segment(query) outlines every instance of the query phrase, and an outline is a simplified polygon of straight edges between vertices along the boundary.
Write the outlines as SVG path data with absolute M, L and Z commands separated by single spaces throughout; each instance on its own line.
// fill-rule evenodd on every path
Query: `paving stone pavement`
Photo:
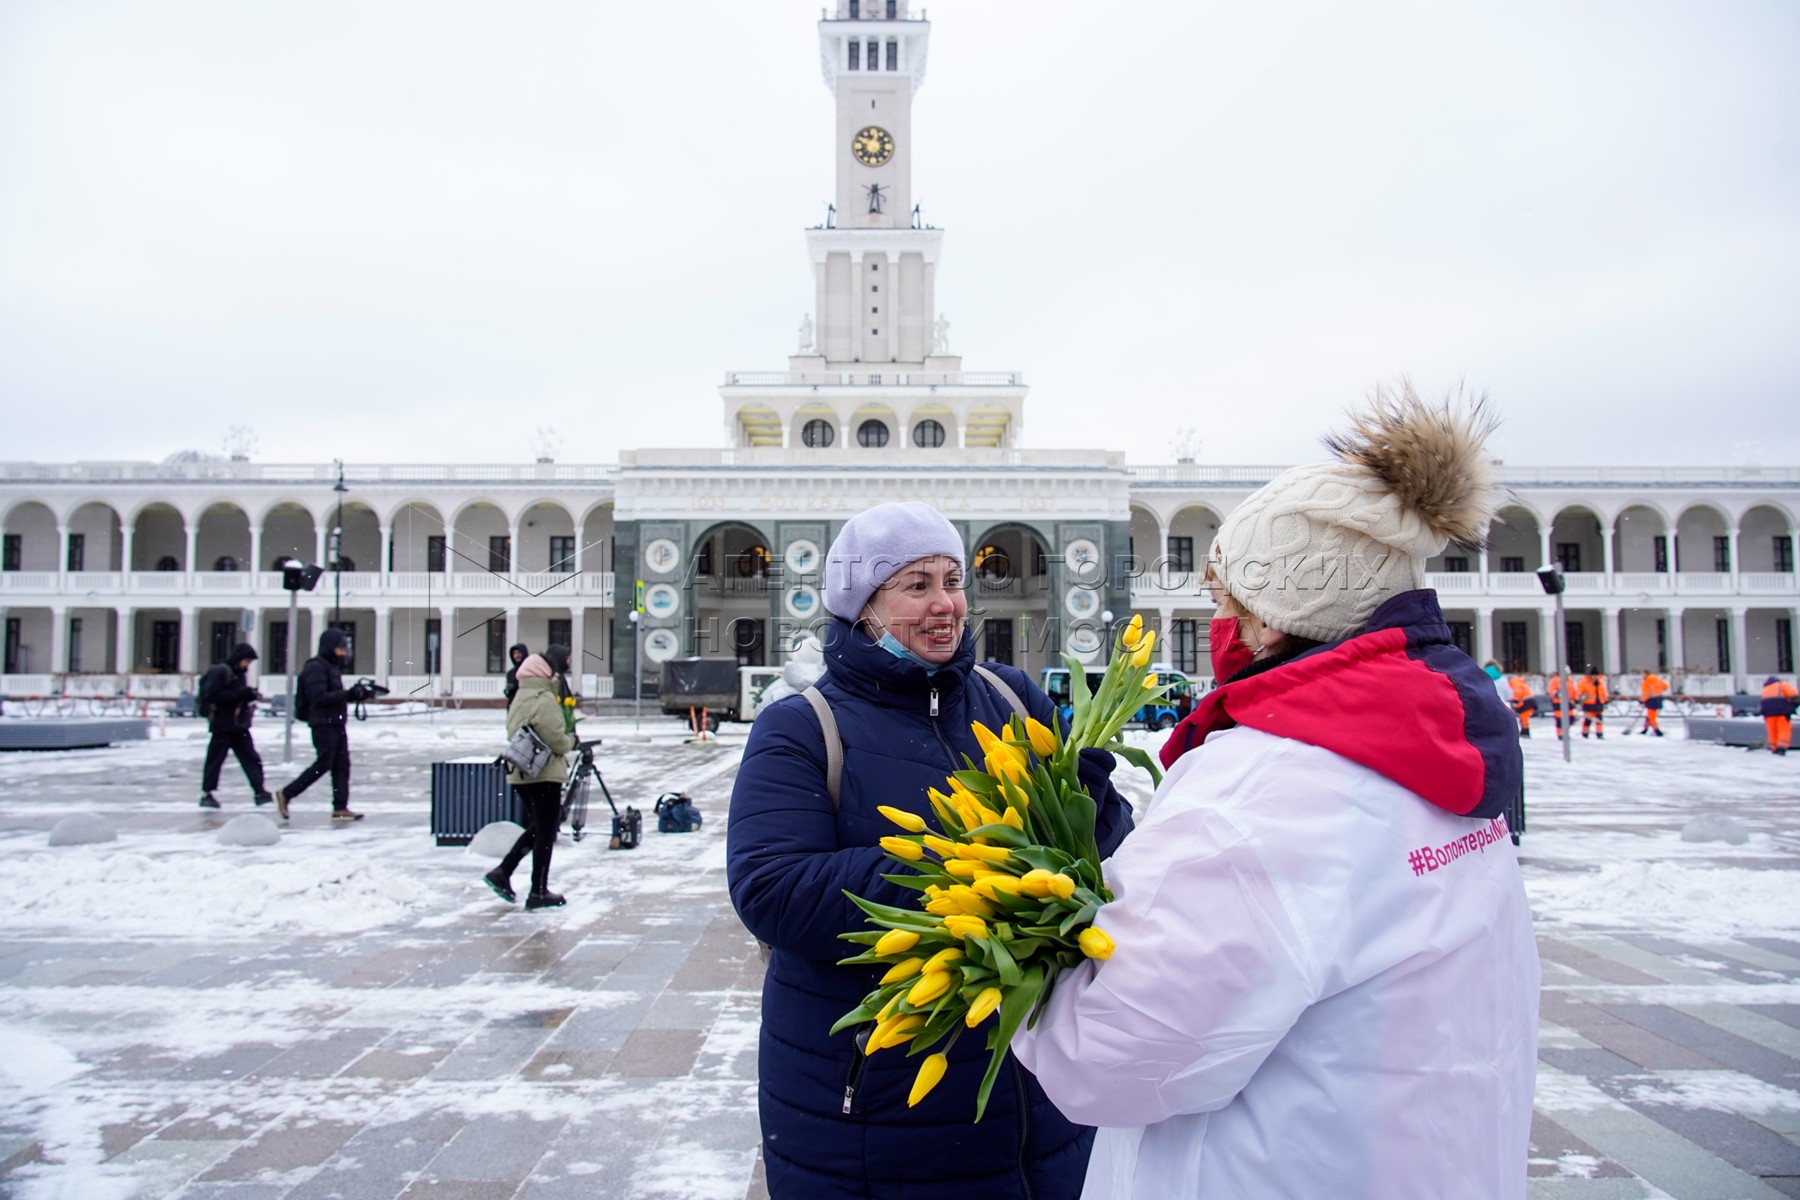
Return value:
M 77 1082 L 119 1114 L 68 1164 L 77 1143 L 50 1136 L 82 1118 L 78 1098 L 53 1099 L 28 1122 L 0 1112 L 0 1196 L 153 1197 L 309 1200 L 561 1200 L 565 1197 L 765 1196 L 757 1150 L 755 1037 L 761 970 L 753 942 L 731 914 L 718 861 L 583 905 L 576 889 L 604 890 L 622 856 L 594 853 L 556 878 L 576 902 L 564 911 L 528 915 L 495 903 L 344 936 L 269 936 L 204 940 L 14 938 L 0 930 L 0 1015 L 15 1002 L 68 1007 L 71 1027 L 121 1023 Z M 1563 924 L 1540 933 L 1545 976 L 1539 1091 L 1528 1170 L 1533 1200 L 1800 1197 L 1800 1004 L 1758 1001 L 1800 981 L 1800 940 L 1678 937 Z M 407 781 L 429 752 L 358 746 L 371 815 L 357 837 L 424 836 L 416 786 Z M 129 1020 L 161 1001 L 227 1006 L 206 1051 L 183 1057 L 133 1037 Z M 143 801 L 120 819 L 132 827 L 168 833 L 194 827 L 190 783 L 174 771 L 142 779 Z M 710 774 L 707 837 L 718 836 L 731 773 L 728 760 Z M 1582 816 L 1597 828 L 1640 830 L 1643 815 L 1597 807 Z M 1747 816 L 1792 834 L 1791 796 Z M 0 835 L 42 825 L 38 816 L 10 817 L 0 801 Z M 329 838 L 320 802 L 295 832 Z M 639 786 L 616 789 L 644 796 L 662 768 L 646 757 Z M 230 1017 L 262 1003 L 273 1025 Z M 1800 857 L 1792 853 L 1766 867 L 1792 871 Z

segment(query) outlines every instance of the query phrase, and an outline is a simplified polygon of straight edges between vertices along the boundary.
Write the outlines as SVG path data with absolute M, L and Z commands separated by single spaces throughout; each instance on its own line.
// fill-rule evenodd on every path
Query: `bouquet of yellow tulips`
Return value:
M 921 893 L 918 911 L 850 897 L 875 928 L 840 935 L 868 948 L 841 963 L 887 967 L 876 988 L 831 1031 L 873 1022 L 864 1053 L 905 1046 L 915 1057 L 944 1042 L 943 1050 L 925 1056 L 908 1100 L 914 1106 L 940 1082 L 948 1064 L 946 1052 L 965 1031 L 986 1027 L 990 1062 L 976 1097 L 975 1120 L 979 1121 L 1013 1035 L 1048 996 L 1058 974 L 1085 958 L 1110 958 L 1115 944 L 1092 918 L 1112 897 L 1101 876 L 1095 832 L 1096 804 L 1078 778 L 1079 751 L 1103 747 L 1146 769 L 1160 783 L 1160 773 L 1147 751 L 1122 744 L 1121 731 L 1139 709 L 1165 693 L 1148 669 L 1155 636 L 1136 615 L 1124 629 L 1098 689 L 1090 694 L 1083 665 L 1069 658 L 1074 716 L 1066 736 L 1016 714 L 1000 733 L 973 724 L 985 760 L 947 776 L 945 790 L 929 789 L 929 801 L 942 832 L 933 832 L 921 816 L 885 805 L 878 810 L 904 832 L 881 839 L 885 854 L 908 869 L 881 877 Z

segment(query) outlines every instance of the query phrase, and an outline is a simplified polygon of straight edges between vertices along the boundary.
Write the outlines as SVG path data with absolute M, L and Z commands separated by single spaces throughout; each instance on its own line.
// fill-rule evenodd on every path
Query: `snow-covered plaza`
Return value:
M 672 720 L 611 715 L 583 726 L 606 739 L 600 762 L 614 797 L 647 813 L 659 792 L 687 790 L 708 819 L 696 835 L 659 835 L 649 820 L 641 849 L 608 851 L 603 805 L 581 843 L 561 842 L 551 878 L 569 906 L 535 914 L 501 904 L 479 881 L 492 861 L 429 836 L 429 763 L 495 751 L 498 713 L 374 718 L 352 728 L 358 824 L 331 827 L 325 784 L 303 795 L 273 846 L 221 845 L 218 830 L 250 809 L 248 790 L 228 762 L 219 813 L 195 807 L 204 730 L 182 721 L 112 749 L 0 755 L 0 1194 L 27 1200 L 126 1200 L 131 1197 L 356 1198 L 760 1197 L 754 1084 L 760 961 L 724 894 L 726 803 L 748 725 L 727 725 L 717 743 L 691 746 Z M 1677 718 L 1665 738 L 1579 742 L 1566 766 L 1544 722 L 1526 746 L 1530 818 L 1522 849 L 1545 969 L 1532 1197 L 1800 1197 L 1800 760 L 1688 742 Z M 75 813 L 96 813 L 118 832 L 110 843 L 51 847 L 50 828 Z M 274 725 L 258 729 L 273 786 L 291 778 Z M 1120 784 L 1141 802 L 1148 780 L 1122 766 Z

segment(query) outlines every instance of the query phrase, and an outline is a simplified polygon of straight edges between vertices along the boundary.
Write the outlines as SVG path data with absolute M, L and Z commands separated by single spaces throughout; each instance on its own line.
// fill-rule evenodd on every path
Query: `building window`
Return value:
M 849 0 L 849 15 L 852 20 L 860 19 L 860 0 Z
M 555 645 L 572 649 L 572 620 L 552 618 L 547 620 L 547 645 Z M 569 670 L 578 680 L 579 674 L 578 665 L 571 662 Z
M 4 651 L 4 674 L 21 674 L 22 642 L 22 619 L 8 616 L 5 622 Z
M 835 429 L 829 421 L 817 418 L 807 421 L 803 427 L 801 437 L 804 445 L 811 448 L 825 448 L 831 446 L 835 437 Z
M 238 639 L 238 627 L 235 622 L 220 622 L 216 621 L 211 623 L 210 635 L 211 663 L 229 662 L 230 653 Z
M 715 574 L 712 542 L 710 539 L 701 545 L 695 559 L 695 572 L 698 576 L 709 577 Z
M 575 539 L 573 535 L 553 535 L 549 539 L 548 571 L 559 573 L 573 573 L 575 569 Z
M 152 622 L 152 631 L 150 664 L 154 671 L 173 671 L 177 669 L 180 649 L 180 621 L 157 620 Z
M 1197 621 L 1192 618 L 1176 618 L 1171 621 L 1169 628 L 1169 656 L 1171 664 L 1174 668 L 1191 676 L 1198 673 L 1198 640 Z
M 22 534 L 5 534 L 3 540 L 3 550 L 0 550 L 0 569 L 7 571 L 21 571 L 22 553 Z
M 888 20 L 892 20 L 897 19 L 897 0 L 886 0 L 886 16 Z
M 1002 618 L 989 618 L 982 623 L 982 640 L 984 661 L 1013 665 L 1013 620 Z
M 1048 573 L 1048 560 L 1044 545 L 1034 540 L 1032 550 L 1032 561 L 1031 576 L 1036 577 L 1042 577 Z
M 78 673 L 82 671 L 82 642 L 83 618 L 69 618 L 68 643 L 68 655 L 67 670 L 71 673 Z
M 179 562 L 174 556 L 164 555 L 157 560 L 156 570 L 160 572 L 175 572 L 181 570 Z
M 756 545 L 736 555 L 734 560 L 736 574 L 741 577 L 766 577 L 771 559 L 767 547 Z
M 1192 573 L 1194 569 L 1194 539 L 1190 536 L 1171 536 L 1167 540 L 1167 563 L 1169 571 L 1177 573 Z
M 986 544 L 977 551 L 973 559 L 973 569 L 979 580 L 1006 581 L 1011 575 L 1011 567 L 1010 558 L 1002 548 L 994 544 Z
M 1507 669 L 1515 673 L 1522 673 L 1527 669 L 1528 659 L 1527 623 L 1520 621 L 1502 621 L 1500 628 L 1500 649 L 1502 661 L 1506 664 Z
M 486 672 L 491 675 L 503 675 L 507 669 L 508 659 L 506 652 L 506 630 L 504 618 L 490 618 L 486 623 Z
M 1794 673 L 1794 657 L 1792 619 L 1785 617 L 1777 617 L 1775 621 L 1776 637 L 1777 672 L 1784 674 Z
M 879 43 L 871 39 L 867 45 L 866 61 L 868 70 L 874 71 L 879 69 Z
M 1473 638 L 1473 623 L 1466 621 L 1448 621 L 1452 643 L 1467 655 L 1472 656 Z
M 66 569 L 71 572 L 85 571 L 85 535 L 80 533 L 71 533 L 68 538 Z
M 1653 567 L 1654 573 L 1665 574 L 1669 572 L 1669 550 L 1668 539 L 1666 535 L 1656 535 L 1653 539 L 1653 552 L 1654 558 Z
M 427 572 L 442 573 L 446 571 L 447 565 L 447 543 L 445 536 L 427 536 Z
M 882 421 L 871 419 L 863 422 L 858 428 L 857 435 L 859 445 L 865 448 L 882 448 L 889 442 L 889 429 Z
M 265 668 L 268 673 L 280 675 L 288 671 L 288 622 L 284 620 L 272 620 L 269 624 L 268 641 L 266 645 Z
M 1780 573 L 1792 573 L 1794 569 L 1793 539 L 1791 535 L 1774 535 L 1773 540 L 1773 570 Z
M 896 41 L 891 40 L 886 43 L 886 70 L 892 72 L 898 70 L 898 49 Z
M 1726 618 L 1718 618 L 1715 623 L 1718 668 L 1720 673 L 1728 673 L 1732 671 L 1729 623 Z
M 230 573 L 239 571 L 239 563 L 234 557 L 227 554 L 216 559 L 212 567 L 212 571 L 220 573 Z
M 1713 551 L 1714 571 L 1720 573 L 1729 573 L 1732 569 L 1730 551 L 1730 542 L 1728 536 L 1714 536 L 1713 541 Z
M 1579 543 L 1557 543 L 1555 548 L 1557 560 L 1561 570 L 1566 573 L 1577 573 L 1581 571 L 1581 548 Z
M 1659 669 L 1665 669 L 1668 661 L 1667 646 L 1667 621 L 1658 617 L 1655 621 L 1655 633 L 1657 650 L 1656 661 Z
M 427 618 L 425 622 L 425 656 L 424 669 L 426 674 L 433 675 L 441 674 L 442 669 L 442 618 Z
M 1501 556 L 1501 572 L 1506 573 L 1523 573 L 1525 569 L 1523 556 Z
M 1565 621 L 1565 638 L 1564 643 L 1568 658 L 1567 664 L 1573 671 L 1581 671 L 1587 661 L 1585 645 L 1585 628 L 1579 621 Z
M 1443 569 L 1445 573 L 1470 573 L 1470 559 L 1464 555 L 1455 556 L 1446 556 L 1443 561 Z
M 488 561 L 488 571 L 496 573 L 508 573 L 511 569 L 511 540 L 509 536 L 490 536 L 488 540 L 489 544 Z
M 943 425 L 934 419 L 926 419 L 917 424 L 913 432 L 913 441 L 916 446 L 922 448 L 937 448 L 943 446 L 945 439 L 945 431 Z
M 848 43 L 848 58 L 847 69 L 851 71 L 860 70 L 861 42 L 853 40 Z

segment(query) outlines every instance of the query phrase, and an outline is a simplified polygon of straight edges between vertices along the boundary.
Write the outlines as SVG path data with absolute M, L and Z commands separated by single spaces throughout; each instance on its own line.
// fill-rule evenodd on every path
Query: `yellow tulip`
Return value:
M 939 951 L 926 960 L 924 967 L 925 972 L 945 969 L 951 963 L 964 958 L 965 954 L 961 948 L 949 947 Z
M 916 1106 L 941 1080 L 947 1069 L 947 1058 L 944 1053 L 938 1052 L 927 1056 L 920 1068 L 909 1095 L 908 1102 L 909 1107 Z
M 908 930 L 892 929 L 883 935 L 874 946 L 874 953 L 883 957 L 901 954 L 910 949 L 919 941 L 920 934 Z
M 997 743 L 986 752 L 984 766 L 988 774 L 998 779 L 1020 780 L 1030 777 L 1029 763 L 1024 753 L 1018 747 Z
M 959 938 L 965 939 L 972 937 L 982 940 L 987 939 L 989 935 L 985 921 L 981 917 L 972 915 L 951 915 L 943 918 L 944 930 Z
M 976 805 L 976 815 L 979 819 L 977 825 L 1000 823 L 1001 818 L 999 813 L 983 805 Z
M 1142 630 L 1142 619 L 1141 614 L 1134 614 L 1122 633 L 1120 641 L 1123 648 L 1129 651 L 1135 649 L 1139 642 Z
M 890 821 L 910 833 L 918 833 L 923 831 L 926 826 L 924 819 L 916 814 L 890 806 L 878 806 L 878 811 Z
M 957 853 L 960 858 L 967 860 L 977 860 L 992 863 L 1004 863 L 1010 856 L 1010 851 L 1004 847 L 985 845 L 965 844 L 957 847 Z
M 907 994 L 907 1003 L 915 1007 L 920 1007 L 930 1003 L 940 997 L 951 987 L 951 976 L 949 970 L 936 970 L 922 975 Z
M 1147 666 L 1150 661 L 1155 639 L 1155 632 L 1151 631 L 1145 635 L 1144 639 L 1137 649 L 1131 654 L 1130 665 L 1135 669 L 1142 669 Z
M 1023 810 L 1029 808 L 1031 803 L 1031 792 L 1024 787 L 1009 781 L 1003 785 L 1002 791 L 1010 806 Z
M 971 915 L 986 918 L 996 916 L 994 908 L 971 887 L 967 885 L 955 885 L 950 890 L 950 897 L 960 906 L 962 911 Z
M 958 843 L 936 835 L 928 834 L 922 838 L 923 845 L 931 850 L 941 858 L 948 859 L 956 857 Z
M 1001 822 L 1023 832 L 1025 828 L 1024 820 L 1018 808 L 1009 808 L 1001 814 Z
M 923 856 L 923 848 L 919 843 L 900 836 L 887 836 L 880 839 L 880 846 L 889 853 L 909 861 L 919 861 Z
M 1078 935 L 1078 944 L 1083 953 L 1090 958 L 1103 960 L 1111 957 L 1116 946 L 1110 936 L 1096 926 L 1090 926 Z
M 1142 683 L 1143 690 L 1152 690 L 1159 686 L 1157 679 L 1154 674 L 1144 676 Z
M 905 980 L 920 972 L 923 965 L 923 960 L 915 957 L 904 959 L 889 969 L 880 980 L 878 986 L 883 986 Z
M 1060 899 L 1069 899 L 1076 887 L 1076 881 L 1069 876 L 1058 873 L 1053 875 L 1046 883 L 1050 894 Z
M 979 895 L 988 900 L 1000 903 L 1006 898 L 1019 896 L 1020 890 L 1020 882 L 1016 877 L 1003 873 L 996 873 L 975 879 L 970 886 Z
M 936 916 L 943 917 L 960 914 L 963 910 L 961 906 L 952 898 L 947 895 L 943 895 L 930 899 L 923 907 L 926 912 Z
M 915 1035 L 919 1027 L 924 1026 L 925 1018 L 922 1014 L 897 1015 L 877 1024 L 875 1031 L 869 1036 L 865 1046 L 865 1057 L 891 1045 L 897 1045 Z
M 1050 895 L 1050 881 L 1055 874 L 1042 868 L 1034 868 L 1020 877 L 1021 891 L 1026 895 L 1042 898 Z
M 1058 739 L 1055 733 L 1034 718 L 1028 718 L 1025 723 L 1027 737 L 1034 751 L 1041 757 L 1048 757 L 1055 753 L 1058 745 Z
M 946 826 L 954 823 L 957 819 L 955 807 L 951 802 L 950 797 L 935 789 L 928 789 L 928 797 L 935 813 Z
M 990 753 L 996 744 L 1001 744 L 1001 739 L 982 723 L 978 721 L 972 723 L 971 729 L 983 753 Z
M 903 993 L 897 991 L 883 1007 L 877 1015 L 876 1020 L 878 1026 L 890 1017 L 903 998 Z
M 943 865 L 945 871 L 955 878 L 963 880 L 971 880 L 975 878 L 978 864 L 972 861 L 958 858 L 946 861 Z
M 996 1010 L 1002 1002 L 1003 996 L 1001 989 L 997 987 L 989 987 L 980 992 L 971 1004 L 965 1017 L 965 1027 L 972 1028 L 978 1025 Z

